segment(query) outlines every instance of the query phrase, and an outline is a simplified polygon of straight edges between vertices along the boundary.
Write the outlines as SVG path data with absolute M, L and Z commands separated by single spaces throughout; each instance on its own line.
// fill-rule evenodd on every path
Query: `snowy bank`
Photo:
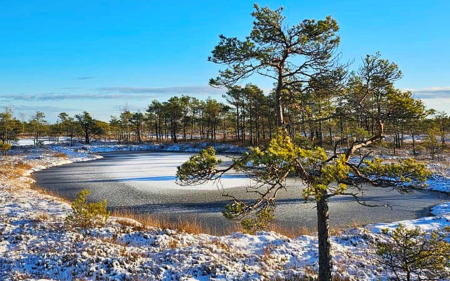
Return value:
M 427 182 L 427 189 L 444 192 L 449 193 L 450 193 L 450 166 L 447 161 L 443 161 L 439 162 L 434 162 L 428 163 L 427 167 L 433 172 L 433 175 L 431 176 Z

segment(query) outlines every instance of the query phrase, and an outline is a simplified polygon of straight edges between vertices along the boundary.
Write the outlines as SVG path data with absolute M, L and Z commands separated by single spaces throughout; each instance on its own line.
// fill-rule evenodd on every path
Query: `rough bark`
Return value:
M 322 196 L 320 200 L 317 201 L 318 230 L 319 254 L 319 281 L 331 281 L 332 279 L 331 275 L 332 271 L 332 267 L 331 246 L 329 230 L 329 213 L 328 200 L 325 192 Z
M 90 140 L 89 133 L 86 129 L 85 132 L 85 143 L 88 144 L 90 143 Z

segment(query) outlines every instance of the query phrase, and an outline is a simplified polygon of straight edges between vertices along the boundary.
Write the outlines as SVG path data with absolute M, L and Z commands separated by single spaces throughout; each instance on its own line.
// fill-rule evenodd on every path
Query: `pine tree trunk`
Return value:
M 236 134 L 238 142 L 240 142 L 240 138 L 239 125 L 239 108 L 240 107 L 236 106 Z
M 332 263 L 331 250 L 331 246 L 329 230 L 329 211 L 328 200 L 326 196 L 327 194 L 325 191 L 321 199 L 317 201 L 318 230 L 319 254 L 319 281 L 331 281 Z
M 194 123 L 194 114 L 192 117 L 191 125 L 190 136 L 190 140 L 193 140 Z
M 323 124 L 321 120 L 319 123 L 319 126 L 318 135 L 320 147 L 323 147 L 324 142 L 323 139 Z
M 276 123 L 277 127 L 280 127 L 284 125 L 283 107 L 282 106 L 281 99 L 281 95 L 283 78 L 281 74 L 280 74 L 278 78 L 276 92 L 276 97 L 275 95 L 276 103 L 276 118 L 277 116 Z
M 334 144 L 334 139 L 332 131 L 331 124 L 329 128 L 330 143 L 331 146 L 334 146 L 335 142 Z

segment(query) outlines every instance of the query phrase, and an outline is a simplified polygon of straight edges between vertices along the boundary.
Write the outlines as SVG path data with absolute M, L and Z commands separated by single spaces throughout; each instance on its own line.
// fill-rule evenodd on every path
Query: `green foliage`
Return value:
M 244 212 L 244 208 L 246 208 L 246 204 L 245 204 L 242 202 L 234 202 L 231 204 L 227 204 L 222 212 L 225 217 L 229 219 L 234 219 L 238 217 Z
M 443 153 L 444 147 L 437 139 L 438 130 L 434 129 L 430 129 L 428 132 L 427 136 L 424 141 L 423 144 L 433 160 L 442 153 Z
M 109 124 L 105 122 L 99 120 L 95 120 L 94 123 L 94 125 L 92 129 L 92 133 L 97 136 L 99 137 L 108 135 L 108 133 L 110 129 Z
M 341 79 L 345 71 L 335 63 L 335 52 L 341 39 L 337 34 L 339 27 L 336 21 L 329 16 L 322 20 L 306 19 L 297 24 L 292 25 L 287 22 L 283 12 L 283 8 L 272 10 L 267 7 L 260 7 L 255 3 L 255 9 L 252 15 L 254 19 L 252 29 L 249 35 L 243 40 L 233 37 L 227 37 L 221 34 L 219 44 L 215 47 L 209 60 L 214 63 L 225 65 L 225 69 L 219 71 L 219 77 L 210 80 L 210 85 L 230 87 L 256 73 L 275 80 L 275 90 L 277 122 L 277 126 L 281 126 L 283 122 L 283 112 L 280 105 L 284 102 L 283 98 L 289 96 L 295 96 L 299 89 L 309 86 L 316 89 L 329 87 Z M 299 63 L 299 61 L 306 61 L 309 63 Z
M 88 112 L 84 111 L 83 113 L 75 116 L 75 117 L 77 120 L 79 125 L 82 129 L 84 133 L 85 137 L 85 141 L 88 145 L 90 142 L 90 136 L 94 129 L 95 125 L 95 119 L 93 119 L 91 115 Z
M 293 141 L 295 145 L 301 148 L 308 149 L 312 149 L 314 145 L 312 141 L 308 138 L 301 135 L 296 135 Z
M 426 167 L 426 165 L 410 158 L 403 160 L 401 160 L 397 163 L 383 163 L 380 158 L 375 158 L 371 160 L 364 161 L 364 165 L 359 169 L 365 176 L 370 177 L 376 182 L 378 181 L 381 184 L 385 183 L 387 185 L 400 185 L 411 184 L 419 187 L 424 186 L 424 183 L 429 176 L 431 176 L 431 172 Z
M 38 146 L 42 146 L 43 144 L 39 139 L 43 134 L 47 133 L 48 129 L 49 129 L 47 121 L 45 119 L 45 113 L 44 113 L 40 111 L 36 111 L 36 113 L 31 117 L 30 122 L 29 122 L 32 129 L 34 141 L 34 145 Z
M 269 222 L 275 218 L 274 213 L 274 204 L 266 204 L 262 209 L 257 212 L 253 213 L 250 212 L 248 216 L 242 217 L 242 214 L 249 212 L 249 208 L 250 206 L 240 201 L 236 201 L 231 204 L 227 204 L 222 212 L 225 217 L 233 220 L 237 219 L 241 219 L 240 223 L 244 230 L 249 233 L 254 233 L 255 231 L 266 227 Z
M 250 233 L 254 233 L 256 230 L 261 229 L 267 227 L 268 223 L 274 219 L 275 219 L 274 212 L 274 208 L 267 207 L 262 210 L 258 212 L 253 216 L 245 218 L 246 219 L 241 220 L 241 224 L 244 230 L 245 230 Z
M 291 139 L 285 131 L 280 129 L 276 136 L 272 139 L 266 150 L 262 151 L 258 148 L 252 148 L 250 154 L 243 158 L 246 161 L 251 161 L 254 166 L 261 166 L 265 169 L 255 170 L 251 171 L 259 177 L 270 183 L 274 183 L 280 179 L 280 176 L 284 175 L 282 179 L 289 175 L 296 176 L 304 180 L 307 185 L 303 192 L 304 198 L 307 199 L 312 195 L 318 200 L 327 189 L 329 184 L 333 182 L 341 182 L 348 177 L 349 168 L 345 163 L 345 157 L 339 157 L 330 162 L 325 163 L 328 158 L 323 148 L 318 147 L 311 149 L 304 149 L 294 144 Z M 338 190 L 339 193 L 345 190 L 345 184 L 340 184 Z M 247 169 L 247 166 L 240 165 L 242 169 Z
M 335 195 L 345 192 L 346 186 L 343 182 L 348 176 L 349 168 L 345 163 L 345 157 L 341 156 L 327 162 L 328 157 L 322 148 L 304 149 L 294 144 L 291 139 L 285 131 L 280 129 L 264 151 L 259 148 L 252 148 L 250 152 L 240 159 L 235 161 L 236 169 L 253 175 L 254 179 L 259 182 L 269 186 L 268 190 L 265 194 L 266 198 L 258 202 L 254 205 L 249 205 L 240 201 L 236 201 L 232 204 L 228 205 L 224 213 L 226 217 L 231 219 L 244 218 L 241 223 L 249 232 L 266 226 L 268 222 L 274 218 L 273 211 L 275 207 L 275 197 L 278 190 L 284 187 L 284 180 L 289 176 L 293 176 L 302 179 L 306 186 L 303 190 L 303 197 L 305 200 L 312 196 L 318 201 L 326 192 L 331 192 Z M 337 183 L 335 187 L 329 187 L 332 182 Z
M 258 147 L 252 147 L 250 153 L 246 154 L 243 158 L 236 162 L 237 168 L 244 171 L 249 169 L 254 170 L 258 177 L 262 178 L 267 181 L 277 180 L 279 176 L 291 172 L 293 172 L 295 168 L 293 164 L 299 152 L 299 148 L 295 147 L 290 138 L 284 131 L 280 130 L 278 134 L 273 138 L 271 140 L 268 147 L 263 151 Z M 252 169 L 256 167 L 264 167 L 264 169 Z
M 222 160 L 216 159 L 215 154 L 215 150 L 212 146 L 200 151 L 199 155 L 194 155 L 190 157 L 187 161 L 177 168 L 177 175 L 178 183 L 187 185 L 192 184 L 199 184 L 212 179 L 215 174 L 217 165 L 222 163 Z
M 409 91 L 396 90 L 387 94 L 387 107 L 390 112 L 390 118 L 397 123 L 402 123 L 398 121 L 414 121 L 416 122 L 429 114 L 425 108 L 425 106 L 421 100 L 413 98 L 413 93 Z
M 17 140 L 17 136 L 20 130 L 20 121 L 14 118 L 13 113 L 13 112 L 10 108 L 6 107 L 4 111 L 0 112 L 0 140 L 4 143 L 10 143 L 11 141 L 15 141 Z
M 370 137 L 370 133 L 364 129 L 360 127 L 355 127 L 357 128 L 350 128 L 348 131 L 348 136 L 354 141 L 363 141 L 369 138 Z
M 0 150 L 3 155 L 6 156 L 8 151 L 11 149 L 11 144 L 9 143 L 4 143 L 1 139 L 0 141 Z
M 91 192 L 85 189 L 78 194 L 76 199 L 71 204 L 72 209 L 72 213 L 66 217 L 66 223 L 71 226 L 76 227 L 88 228 L 100 226 L 104 225 L 107 221 L 111 213 L 107 209 L 107 203 L 105 198 L 103 201 L 92 203 L 88 203 L 87 198 Z
M 391 232 L 387 229 L 382 230 L 391 237 L 390 241 L 379 243 L 377 251 L 381 262 L 390 268 L 396 275 L 398 280 L 439 280 L 449 276 L 448 266 L 450 266 L 450 243 L 446 240 L 448 237 L 448 233 L 441 232 L 436 230 L 430 233 L 423 231 L 418 228 L 410 229 L 401 224 L 397 228 Z

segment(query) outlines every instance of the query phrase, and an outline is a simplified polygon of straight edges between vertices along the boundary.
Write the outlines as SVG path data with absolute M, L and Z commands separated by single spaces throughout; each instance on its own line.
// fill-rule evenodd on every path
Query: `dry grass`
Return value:
M 44 212 L 37 214 L 35 218 L 37 220 L 42 222 L 45 221 L 49 220 L 50 217 L 49 216 L 47 212 Z
M 110 237 L 103 237 L 99 239 L 104 242 L 113 244 L 121 246 L 126 246 L 126 244 L 121 242 L 119 242 L 118 238 L 117 233 L 115 233 Z
M 271 255 L 273 251 L 276 246 L 272 244 L 269 244 L 269 245 L 263 248 L 263 259 L 266 263 L 269 259 L 270 261 Z
M 137 214 L 128 209 L 114 210 L 110 216 L 117 217 L 116 221 L 122 225 L 137 228 L 141 228 L 154 227 L 164 229 L 171 229 L 192 234 L 202 234 L 202 233 L 216 236 L 223 235 L 228 235 L 237 232 L 245 232 L 243 228 L 238 224 L 233 224 L 227 227 L 223 230 L 219 232 L 217 229 L 213 229 L 204 225 L 194 218 L 186 218 L 178 217 L 175 219 L 164 216 L 156 216 L 148 214 Z M 275 224 L 271 224 L 263 231 L 273 231 L 290 238 L 294 238 L 303 235 L 314 235 L 316 230 L 303 227 L 283 227 Z M 142 224 L 142 226 L 138 227 L 132 221 L 119 218 L 125 218 L 134 220 Z
M 174 249 L 178 248 L 179 246 L 179 244 L 178 240 L 173 239 L 169 242 L 168 246 L 169 248 Z
M 285 227 L 274 224 L 270 224 L 265 230 L 266 231 L 273 231 L 290 238 L 294 238 L 303 235 L 312 235 L 315 233 L 315 229 L 310 229 L 304 226 L 298 227 Z
M 32 166 L 21 161 L 20 161 L 16 163 L 5 163 L 0 166 L 0 175 L 4 175 L 8 178 L 11 179 L 20 177 L 24 176 L 26 171 L 31 170 Z
M 64 197 L 58 192 L 35 186 L 32 185 L 30 189 L 35 190 L 40 193 L 46 195 L 50 196 L 59 201 L 62 202 L 69 204 L 73 203 L 68 199 Z
M 215 239 L 210 242 L 218 248 L 222 249 L 226 252 L 230 252 L 230 248 L 229 245 L 226 244 L 218 240 Z
M 13 166 L 11 164 L 7 163 L 6 164 L 2 164 L 0 167 L 0 174 L 3 175 L 8 176 L 8 178 L 11 174 L 11 171 Z
M 211 229 L 202 225 L 198 220 L 194 219 L 184 219 L 180 217 L 176 219 L 171 219 L 167 217 L 163 216 L 155 216 L 147 214 L 137 214 L 129 210 L 117 210 L 112 212 L 112 216 L 119 217 L 117 222 L 123 225 L 127 225 L 132 226 L 133 223 L 129 221 L 121 219 L 120 218 L 126 218 L 138 221 L 140 224 L 141 222 L 143 228 L 150 227 L 154 227 L 164 229 L 171 229 L 176 230 L 180 232 L 184 232 L 194 234 L 198 234 L 203 233 L 212 234 Z
M 59 152 L 57 153 L 55 153 L 54 156 L 59 158 L 68 159 L 68 157 L 65 153 Z
M 139 228 L 141 225 L 140 223 L 128 218 L 121 218 L 123 217 L 115 219 L 115 223 L 116 222 L 125 227 Z
M 26 170 L 30 170 L 32 167 L 33 166 L 27 163 L 25 163 L 21 161 L 18 162 L 13 166 L 17 169 Z

